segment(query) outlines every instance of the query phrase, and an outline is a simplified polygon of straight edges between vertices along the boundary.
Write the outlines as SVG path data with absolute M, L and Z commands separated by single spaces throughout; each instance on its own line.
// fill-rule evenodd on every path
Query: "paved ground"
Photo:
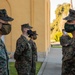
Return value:
M 40 73 L 37 75 L 61 75 L 61 64 L 62 60 L 61 62 L 62 55 L 61 48 L 51 48 L 51 50 L 47 57 L 47 58 L 44 65 L 43 70 L 40 70 Z M 41 72 L 42 71 L 44 72 Z

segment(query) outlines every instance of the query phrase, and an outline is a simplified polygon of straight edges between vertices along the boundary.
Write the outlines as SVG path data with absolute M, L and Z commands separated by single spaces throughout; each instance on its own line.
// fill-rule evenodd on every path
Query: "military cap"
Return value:
M 69 9 L 69 15 L 62 20 L 75 20 L 75 10 L 71 9 Z
M 34 27 L 31 27 L 28 23 L 26 24 L 22 24 L 21 26 L 21 30 L 23 28 L 27 28 L 32 29 Z
M 13 18 L 8 16 L 7 13 L 5 9 L 0 9 L 0 19 L 4 20 L 5 21 L 13 21 L 14 19 Z

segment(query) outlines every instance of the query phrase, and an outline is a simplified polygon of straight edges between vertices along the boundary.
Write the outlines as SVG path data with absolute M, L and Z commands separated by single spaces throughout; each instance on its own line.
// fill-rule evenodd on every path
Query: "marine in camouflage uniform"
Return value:
M 29 34 L 30 39 L 29 42 L 31 46 L 32 50 L 32 63 L 31 67 L 32 65 L 31 71 L 31 75 L 36 75 L 36 67 L 37 55 L 37 47 L 35 42 L 33 41 L 37 39 L 37 36 L 36 31 L 33 31 L 32 33 L 32 30 L 30 36 Z
M 75 49 L 74 51 L 75 47 L 75 39 L 72 38 L 72 39 L 67 42 L 71 45 L 67 46 L 67 50 L 63 60 L 64 64 L 63 62 L 63 68 L 64 66 L 62 73 L 62 75 L 75 75 Z
M 67 42 L 67 50 L 65 56 L 63 60 L 64 64 L 62 65 L 64 65 L 64 69 L 62 73 L 62 75 L 75 75 L 75 10 L 70 9 L 69 11 L 69 15 L 68 16 L 64 18 L 64 20 L 68 20 L 67 21 L 64 26 L 66 27 L 64 27 L 66 32 L 72 33 L 73 37 L 73 38 L 68 41 Z
M 7 51 L 5 45 L 2 40 L 1 37 L 2 35 L 6 35 L 10 33 L 11 29 L 11 25 L 7 23 L 9 22 L 7 21 L 12 21 L 14 19 L 10 17 L 7 15 L 7 14 L 5 9 L 0 9 L 0 75 L 9 75 L 8 61 L 9 59 Z
M 4 44 L 2 40 L 0 38 L 0 75 L 8 75 L 9 70 L 8 69 L 8 56 L 7 51 Z
M 16 50 L 14 54 L 14 57 L 16 61 L 15 63 L 15 67 L 17 71 L 18 75 L 30 75 L 31 68 L 32 60 L 32 52 L 31 47 L 27 38 L 27 36 L 25 36 L 27 33 L 27 31 L 28 31 L 30 27 L 29 24 L 23 24 L 22 26 L 22 30 L 24 33 L 23 29 L 24 30 L 27 30 L 24 32 L 26 32 L 25 34 L 23 33 L 23 36 L 22 34 L 18 40 L 17 39 L 16 46 Z
M 67 34 L 68 33 L 64 31 L 66 30 L 62 29 L 63 34 L 60 38 L 60 43 L 62 47 L 62 51 L 63 59 L 66 53 L 67 49 L 66 49 L 69 44 L 68 41 L 72 38 Z
M 62 75 L 64 75 L 65 71 L 65 66 L 66 68 L 68 63 L 64 61 L 66 58 L 66 54 L 67 56 L 70 46 L 69 48 L 69 44 L 68 41 L 72 38 L 68 35 L 62 35 L 60 38 L 60 43 L 62 46 Z M 65 63 L 66 63 L 66 64 L 65 65 Z

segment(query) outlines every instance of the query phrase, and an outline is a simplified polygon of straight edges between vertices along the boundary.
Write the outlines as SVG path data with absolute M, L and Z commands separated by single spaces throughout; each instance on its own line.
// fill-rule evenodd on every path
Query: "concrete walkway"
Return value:
M 40 70 L 38 74 L 39 75 L 61 75 L 61 66 L 62 60 L 61 62 L 62 57 L 62 53 L 61 48 L 51 48 L 51 49 L 47 57 Z

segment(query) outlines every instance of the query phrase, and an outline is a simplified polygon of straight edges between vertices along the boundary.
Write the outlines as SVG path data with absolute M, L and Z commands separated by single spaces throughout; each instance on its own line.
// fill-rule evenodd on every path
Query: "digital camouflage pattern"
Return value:
M 64 40 L 59 41 L 61 42 L 67 40 L 67 42 L 68 46 L 65 47 L 63 46 L 65 45 L 64 42 L 62 46 L 64 47 L 63 49 L 64 49 L 64 53 L 65 53 L 62 60 L 62 75 L 75 75 L 75 39 L 72 38 L 69 40 L 65 38 L 64 39 Z
M 17 41 L 16 46 L 16 50 L 14 54 L 14 57 L 16 61 L 15 64 L 16 69 L 18 73 L 18 75 L 30 75 L 31 68 L 32 60 L 32 52 L 31 47 L 28 40 L 25 38 L 27 37 L 25 37 L 21 35 L 21 36 Z
M 68 49 L 67 50 L 69 43 L 68 41 L 72 38 L 68 35 L 62 35 L 60 38 L 60 43 L 62 47 L 62 52 L 63 58 L 61 59 L 64 59 L 64 57 Z
M 31 46 L 32 50 L 32 63 L 31 67 L 32 65 L 31 71 L 31 75 L 36 75 L 36 67 L 37 55 L 37 50 L 36 43 L 32 40 L 30 38 L 29 42 Z
M 8 58 L 9 60 L 8 56 L 7 51 L 4 44 L 2 40 L 0 38 L 0 75 L 9 75 L 8 62 Z

